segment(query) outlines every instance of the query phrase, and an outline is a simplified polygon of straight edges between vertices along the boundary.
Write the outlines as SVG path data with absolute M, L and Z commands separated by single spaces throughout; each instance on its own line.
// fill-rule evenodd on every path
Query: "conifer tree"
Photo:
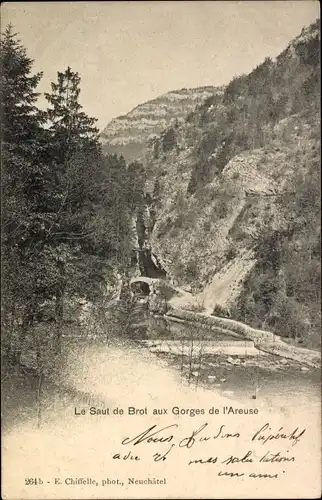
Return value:
M 79 102 L 80 90 L 80 76 L 69 68 L 63 73 L 58 71 L 57 82 L 51 84 L 52 93 L 44 94 L 50 106 L 47 111 L 49 142 L 49 153 L 51 172 L 51 186 L 46 203 L 53 215 L 53 223 L 47 235 L 47 245 L 57 271 L 57 276 L 54 294 L 55 305 L 57 351 L 59 347 L 64 311 L 65 296 L 90 295 L 102 280 L 104 264 L 102 256 L 102 248 L 98 248 L 97 241 L 103 242 L 99 235 L 104 226 L 104 210 L 102 204 L 105 179 L 100 146 L 98 140 L 98 130 L 95 126 L 95 119 L 87 116 Z M 85 282 L 88 288 L 83 290 Z
M 44 94 L 51 107 L 47 110 L 47 116 L 49 121 L 52 138 L 52 145 L 56 149 L 57 161 L 65 164 L 70 159 L 79 151 L 86 152 L 99 150 L 98 134 L 98 130 L 95 126 L 96 119 L 89 117 L 82 111 L 82 107 L 79 102 L 80 90 L 80 78 L 78 74 L 73 72 L 69 66 L 64 73 L 58 71 L 57 78 L 57 83 L 51 83 L 52 92 Z
M 37 221 L 35 217 L 35 202 L 31 194 L 41 174 L 41 164 L 39 160 L 43 143 L 42 129 L 43 115 L 36 106 L 38 96 L 36 89 L 42 75 L 41 73 L 32 74 L 33 61 L 29 58 L 25 49 L 14 32 L 12 25 L 8 25 L 1 39 L 0 53 L 1 73 L 1 145 L 2 167 L 2 248 L 2 285 L 5 291 L 2 300 L 2 320 L 6 334 L 4 348 L 11 348 L 16 352 L 18 365 L 21 345 L 28 324 L 32 319 L 32 314 L 35 307 L 35 276 L 33 272 L 33 236 Z

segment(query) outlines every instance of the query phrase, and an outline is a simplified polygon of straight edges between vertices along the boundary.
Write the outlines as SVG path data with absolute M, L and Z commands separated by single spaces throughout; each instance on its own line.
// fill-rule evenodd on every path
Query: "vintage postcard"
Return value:
M 168 1 L 74 2 L 3 2 L 1 13 L 2 314 L 1 327 L 2 417 L 2 497 L 7 500 L 319 498 L 321 493 L 321 422 L 320 41 L 319 3 L 314 1 Z

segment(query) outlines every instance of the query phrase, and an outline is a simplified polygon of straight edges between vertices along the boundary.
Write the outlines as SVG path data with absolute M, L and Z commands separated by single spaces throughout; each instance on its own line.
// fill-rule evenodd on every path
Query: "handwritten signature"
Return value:
M 178 424 L 172 424 L 165 427 L 159 428 L 156 424 L 133 437 L 127 437 L 122 440 L 122 445 L 127 445 L 131 444 L 134 446 L 144 443 L 173 443 L 175 440 L 175 429 L 179 428 Z M 180 439 L 177 445 L 181 448 L 192 448 L 198 442 L 206 442 L 220 438 L 223 439 L 237 439 L 241 437 L 240 432 L 226 432 L 226 425 L 221 425 L 214 434 L 209 432 L 209 423 L 205 423 L 197 429 L 193 430 L 191 434 Z M 306 431 L 306 429 L 300 429 L 297 427 L 289 432 L 285 431 L 282 426 L 276 431 L 272 431 L 271 425 L 267 423 L 258 430 L 251 436 L 251 441 L 259 442 L 263 445 L 273 440 L 290 440 L 293 446 L 297 444 Z
M 296 445 L 300 440 L 306 431 L 306 429 L 299 430 L 298 426 L 297 428 L 289 432 L 284 431 L 282 426 L 277 432 L 271 432 L 272 430 L 269 423 L 267 423 L 259 429 L 252 437 L 252 441 L 260 441 L 262 445 L 270 441 L 275 440 L 289 440 L 292 442 L 292 446 Z
M 175 437 L 173 433 L 170 433 L 169 429 L 177 428 L 178 424 L 173 424 L 159 429 L 154 425 L 132 438 L 128 437 L 122 441 L 122 445 L 133 444 L 134 446 L 144 442 L 149 443 L 169 443 L 173 441 Z M 194 431 L 188 436 L 181 439 L 178 444 L 180 448 L 190 448 L 197 442 L 204 442 L 212 439 L 225 438 L 239 438 L 240 436 L 239 432 L 231 433 L 224 431 L 225 425 L 221 425 L 215 434 L 211 435 L 206 435 L 202 432 L 207 428 L 209 424 L 205 422 L 201 427 Z

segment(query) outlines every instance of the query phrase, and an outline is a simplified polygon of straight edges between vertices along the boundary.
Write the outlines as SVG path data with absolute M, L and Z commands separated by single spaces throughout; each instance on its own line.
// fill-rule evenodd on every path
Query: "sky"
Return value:
M 45 72 L 38 89 L 40 93 L 50 91 L 50 82 L 56 80 L 57 71 L 63 71 L 69 66 L 81 76 L 81 103 L 86 113 L 97 118 L 100 130 L 113 118 L 128 112 L 139 104 L 152 99 L 171 90 L 209 85 L 226 85 L 234 76 L 249 72 L 268 56 L 275 57 L 284 49 L 292 38 L 299 34 L 303 26 L 307 25 L 319 18 L 319 3 L 313 0 L 283 1 L 181 1 L 31 2 L 4 2 L 1 9 L 2 13 L 1 28 L 11 21 L 34 64 L 33 70 Z M 40 106 L 46 102 L 41 97 Z

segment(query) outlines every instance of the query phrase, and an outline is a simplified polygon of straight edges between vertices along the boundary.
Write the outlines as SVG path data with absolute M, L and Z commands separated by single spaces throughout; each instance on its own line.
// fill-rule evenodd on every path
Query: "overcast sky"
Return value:
M 29 54 L 35 60 L 34 69 L 45 73 L 39 89 L 43 92 L 50 90 L 50 81 L 55 80 L 57 71 L 63 71 L 68 65 L 80 74 L 82 81 L 81 103 L 88 114 L 97 118 L 99 127 L 103 127 L 114 117 L 126 113 L 139 104 L 170 90 L 208 85 L 221 85 L 229 82 L 233 76 L 248 72 L 268 56 L 274 57 L 284 49 L 289 41 L 300 32 L 302 27 L 311 23 L 319 16 L 319 2 L 308 0 L 288 1 L 207 1 L 185 2 L 181 1 L 127 2 L 6 2 L 2 7 L 2 27 L 9 22 L 13 24 Z

